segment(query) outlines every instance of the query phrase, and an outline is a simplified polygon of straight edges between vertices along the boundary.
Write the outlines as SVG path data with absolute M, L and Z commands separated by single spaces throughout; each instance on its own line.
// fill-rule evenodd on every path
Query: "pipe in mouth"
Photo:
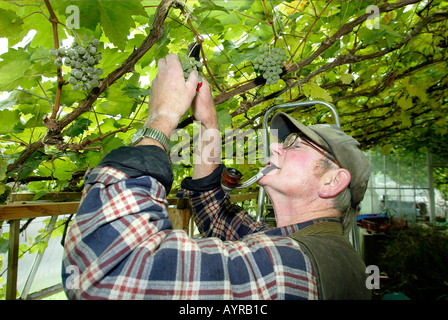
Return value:
M 262 169 L 255 175 L 249 179 L 242 183 L 241 182 L 242 178 L 242 174 L 237 169 L 231 168 L 225 168 L 222 174 L 221 181 L 221 185 L 224 191 L 229 192 L 235 189 L 239 189 L 246 188 L 260 180 L 262 177 L 278 167 L 274 165 L 269 166 Z

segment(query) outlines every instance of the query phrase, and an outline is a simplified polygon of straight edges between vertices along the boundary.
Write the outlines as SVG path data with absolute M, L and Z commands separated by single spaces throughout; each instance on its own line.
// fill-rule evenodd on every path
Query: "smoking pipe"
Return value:
M 242 173 L 236 169 L 226 167 L 222 174 L 221 181 L 221 185 L 224 191 L 229 192 L 235 189 L 240 189 L 248 187 L 255 183 L 259 180 L 265 175 L 277 168 L 274 164 L 269 166 L 262 169 L 255 175 L 249 179 L 242 183 L 241 184 L 242 177 Z

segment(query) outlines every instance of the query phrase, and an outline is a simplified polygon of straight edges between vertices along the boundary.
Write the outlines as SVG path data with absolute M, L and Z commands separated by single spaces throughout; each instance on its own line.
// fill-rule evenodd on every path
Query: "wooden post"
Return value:
M 9 220 L 10 226 L 9 246 L 8 259 L 7 286 L 6 291 L 6 300 L 15 300 L 17 296 L 17 286 L 18 264 L 19 236 L 20 230 L 20 219 Z

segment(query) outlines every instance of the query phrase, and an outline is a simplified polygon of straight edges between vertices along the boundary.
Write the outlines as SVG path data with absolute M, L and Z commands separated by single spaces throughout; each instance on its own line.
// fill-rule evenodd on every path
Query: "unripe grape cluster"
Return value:
M 188 79 L 189 76 L 192 71 L 197 70 L 200 68 L 204 67 L 203 66 L 202 62 L 196 60 L 195 58 L 191 57 L 190 58 L 184 59 L 182 59 L 181 63 L 183 71 L 184 77 L 186 79 Z
M 276 48 L 262 47 L 259 49 L 260 55 L 255 58 L 253 62 L 254 68 L 257 72 L 261 73 L 264 79 L 266 79 L 266 84 L 271 85 L 276 84 L 280 78 L 282 71 L 283 62 L 286 61 L 287 57 L 285 53 L 281 48 Z
M 81 89 L 87 91 L 98 86 L 100 80 L 100 76 L 103 72 L 103 70 L 99 68 L 94 67 L 99 64 L 101 57 L 101 53 L 98 52 L 98 48 L 100 44 L 99 40 L 92 37 L 85 46 L 74 41 L 70 48 L 61 47 L 57 49 L 54 48 L 50 50 L 50 55 L 55 56 L 54 64 L 58 67 L 65 66 L 71 67 L 70 76 L 67 81 L 72 85 L 73 90 Z M 84 36 L 84 40 L 88 40 L 87 36 Z

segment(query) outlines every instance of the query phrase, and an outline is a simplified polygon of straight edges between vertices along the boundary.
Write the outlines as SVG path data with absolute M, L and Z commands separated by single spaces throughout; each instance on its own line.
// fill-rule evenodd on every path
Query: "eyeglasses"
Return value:
M 298 133 L 297 132 L 293 132 L 288 135 L 283 141 L 283 149 L 285 150 L 299 143 L 302 143 L 312 148 L 331 161 L 339 167 L 342 168 L 342 167 L 337 161 L 332 154 L 328 152 L 323 150 L 318 146 Z

